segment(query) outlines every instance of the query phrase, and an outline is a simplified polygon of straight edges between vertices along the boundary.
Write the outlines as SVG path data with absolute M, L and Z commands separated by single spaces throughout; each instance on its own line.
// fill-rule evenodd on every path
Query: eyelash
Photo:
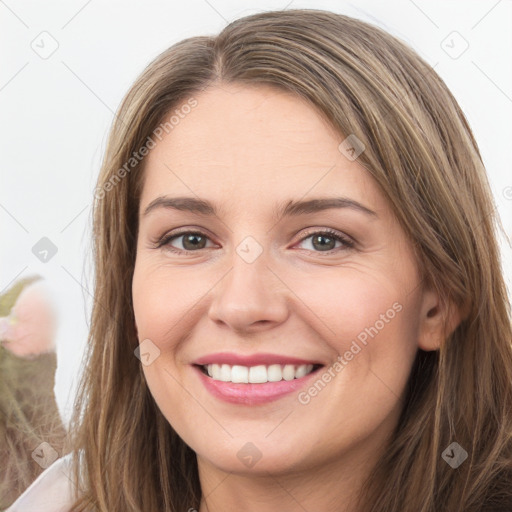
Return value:
M 354 241 L 329 228 L 311 232 L 299 240 L 299 243 L 315 235 L 329 235 L 328 238 L 331 238 L 342 243 L 345 247 L 340 247 L 326 251 L 311 251 L 320 255 L 324 254 L 331 255 L 335 252 L 354 248 Z M 156 249 L 160 248 L 164 246 L 170 251 L 178 254 L 199 252 L 202 249 L 194 250 L 194 251 L 178 249 L 170 245 L 170 242 L 175 239 L 185 235 L 197 235 L 209 239 L 209 237 L 204 233 L 200 231 L 183 231 L 179 233 L 167 234 L 161 237 L 156 243 Z

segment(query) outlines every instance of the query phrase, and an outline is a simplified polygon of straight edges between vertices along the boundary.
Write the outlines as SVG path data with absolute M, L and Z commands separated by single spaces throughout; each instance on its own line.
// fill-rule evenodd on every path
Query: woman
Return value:
M 291 10 L 256 14 L 233 22 L 216 37 L 195 37 L 176 44 L 153 61 L 127 93 L 114 124 L 98 184 L 95 209 L 96 283 L 88 358 L 74 422 L 73 475 L 79 489 L 68 510 L 135 511 L 180 511 L 273 510 L 472 512 L 511 510 L 512 352 L 510 314 L 495 235 L 495 211 L 477 144 L 457 103 L 437 74 L 407 46 L 379 29 L 348 17 L 318 10 Z

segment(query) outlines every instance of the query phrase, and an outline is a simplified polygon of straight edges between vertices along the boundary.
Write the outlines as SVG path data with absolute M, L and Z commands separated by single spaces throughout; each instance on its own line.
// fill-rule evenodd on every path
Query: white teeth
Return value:
M 289 381 L 303 377 L 313 371 L 313 364 L 296 366 L 297 365 L 285 365 L 273 364 L 268 366 L 262 365 L 248 367 L 239 365 L 217 364 L 209 364 L 204 366 L 209 376 L 215 380 L 226 382 L 241 383 L 255 383 L 278 382 L 282 380 Z
M 300 378 L 304 376 L 308 373 L 307 365 L 302 365 L 298 367 L 295 373 L 295 377 L 298 378 Z
M 228 364 L 223 364 L 220 371 L 219 380 L 227 382 L 231 380 L 231 368 Z
M 234 365 L 231 370 L 231 382 L 236 383 L 248 383 L 249 371 L 248 367 L 236 365 Z
M 281 365 L 277 364 L 273 364 L 268 367 L 267 372 L 267 377 L 269 382 L 277 382 L 281 380 L 282 380 L 282 372 Z
M 283 379 L 287 381 L 293 380 L 295 377 L 295 369 L 293 365 L 285 365 L 283 371 Z
M 267 371 L 265 366 L 263 365 L 259 365 L 261 366 L 250 367 L 249 370 L 249 375 L 248 379 L 250 383 L 263 383 L 267 382 Z

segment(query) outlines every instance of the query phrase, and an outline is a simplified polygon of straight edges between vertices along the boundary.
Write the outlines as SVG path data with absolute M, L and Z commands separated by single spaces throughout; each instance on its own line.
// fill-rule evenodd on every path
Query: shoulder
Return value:
M 68 512 L 74 501 L 73 490 L 73 486 L 71 478 L 71 460 L 72 454 L 67 454 L 56 461 L 38 476 L 35 481 L 31 484 L 5 512 L 32 512 L 36 510 L 39 512 Z

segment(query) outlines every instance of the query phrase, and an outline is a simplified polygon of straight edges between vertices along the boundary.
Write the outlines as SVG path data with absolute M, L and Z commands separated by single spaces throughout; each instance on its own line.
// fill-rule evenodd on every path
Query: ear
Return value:
M 463 317 L 462 313 L 458 307 L 452 302 L 445 299 L 441 298 L 438 292 L 432 289 L 424 289 L 423 296 L 420 312 L 418 338 L 418 347 L 425 351 L 431 351 L 438 350 L 444 342 L 453 332 L 461 322 Z

